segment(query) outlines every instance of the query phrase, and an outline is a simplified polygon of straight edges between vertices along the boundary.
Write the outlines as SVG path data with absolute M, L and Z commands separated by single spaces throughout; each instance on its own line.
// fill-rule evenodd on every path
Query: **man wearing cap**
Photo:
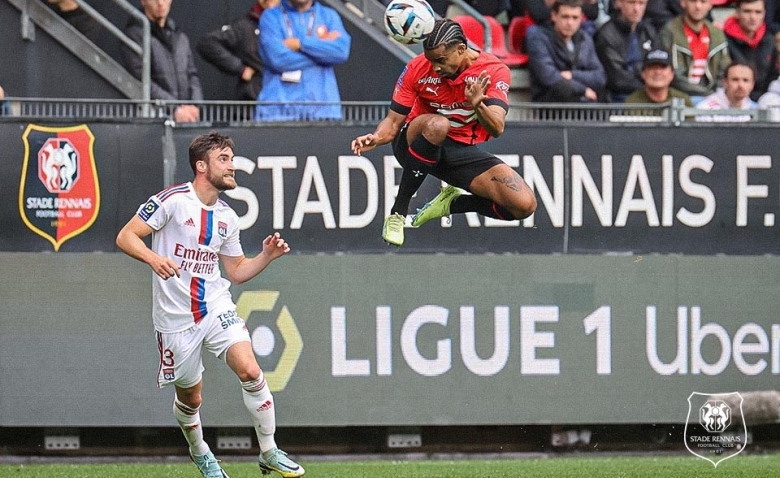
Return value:
M 654 27 L 647 21 L 643 20 L 648 0 L 616 0 L 616 5 L 620 14 L 613 14 L 611 19 L 596 32 L 594 39 L 598 56 L 605 70 L 607 79 L 607 87 L 613 102 L 623 102 L 628 95 L 642 86 L 641 71 L 643 56 L 652 49 L 660 47 L 660 40 Z
M 626 104 L 640 104 L 663 103 L 669 102 L 674 98 L 679 98 L 683 100 L 686 106 L 691 107 L 692 103 L 689 95 L 671 87 L 674 76 L 670 54 L 665 49 L 654 49 L 646 54 L 643 63 L 641 74 L 645 86 L 635 91 L 625 99 Z M 657 110 L 657 114 L 661 114 L 661 110 Z

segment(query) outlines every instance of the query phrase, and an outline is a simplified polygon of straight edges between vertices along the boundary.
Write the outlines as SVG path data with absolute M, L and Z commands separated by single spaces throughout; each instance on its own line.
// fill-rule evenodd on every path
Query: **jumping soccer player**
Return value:
M 188 443 L 191 457 L 205 478 L 228 478 L 204 440 L 199 410 L 202 400 L 202 349 L 207 350 L 225 362 L 239 378 L 245 405 L 250 413 L 261 451 L 259 465 L 264 474 L 275 470 L 284 477 L 301 477 L 305 471 L 276 446 L 274 435 L 276 427 L 274 401 L 263 373 L 256 360 L 245 323 L 237 314 L 229 289 L 230 283 L 243 283 L 258 275 L 274 260 L 289 252 L 289 245 L 276 233 L 265 238 L 261 253 L 252 258 L 245 258 L 239 238 L 238 215 L 218 196 L 221 192 L 236 188 L 233 140 L 216 132 L 195 137 L 189 147 L 189 162 L 194 174 L 194 181 L 168 188 L 148 199 L 118 234 L 116 244 L 126 254 L 149 265 L 153 271 L 153 319 L 159 352 L 158 387 L 174 384 L 175 388 L 173 411 Z M 151 248 L 147 247 L 142 239 L 152 233 Z M 219 266 L 220 260 L 230 281 L 223 279 Z
M 397 195 L 389 216 L 385 219 L 382 236 L 387 243 L 400 246 L 404 243 L 404 226 L 411 198 L 429 174 L 449 183 L 435 198 L 423 206 L 413 218 L 412 225 L 419 226 L 431 220 L 457 213 L 476 212 L 482 215 L 503 220 L 524 219 L 536 210 L 536 197 L 519 174 L 495 156 L 475 146 L 503 133 L 508 105 L 508 91 L 510 87 L 510 71 L 504 63 L 492 54 L 470 48 L 460 25 L 449 19 L 438 19 L 423 44 L 424 52 L 410 61 L 400 75 L 393 93 L 390 111 L 372 133 L 357 137 L 351 144 L 352 151 L 359 155 L 392 141 L 394 155 L 403 168 Z

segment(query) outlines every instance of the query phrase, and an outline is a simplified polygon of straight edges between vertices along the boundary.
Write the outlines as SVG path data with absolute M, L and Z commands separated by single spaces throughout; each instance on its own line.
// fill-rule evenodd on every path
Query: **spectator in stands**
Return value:
M 731 60 L 753 64 L 756 75 L 755 87 L 750 98 L 755 101 L 768 90 L 769 83 L 779 75 L 776 67 L 777 57 L 774 36 L 769 33 L 765 21 L 765 0 L 737 0 L 733 16 L 726 19 L 724 23 L 724 32 L 727 38 Z
M 746 110 L 759 108 L 757 104 L 749 98 L 755 83 L 755 71 L 752 65 L 742 62 L 733 62 L 726 68 L 723 88 L 706 97 L 697 105 L 697 109 L 710 110 L 737 109 Z M 696 121 L 748 121 L 752 118 L 748 115 L 724 116 L 697 116 Z
M 551 26 L 534 25 L 528 28 L 527 39 L 532 100 L 540 102 L 589 102 L 604 101 L 606 97 L 606 76 L 595 50 L 593 40 L 579 28 L 582 22 L 582 5 L 580 0 L 555 0 L 551 14 Z
M 628 95 L 642 87 L 642 62 L 646 53 L 660 46 L 660 41 L 656 30 L 648 21 L 642 20 L 648 0 L 615 0 L 619 12 L 612 16 L 610 21 L 603 25 L 597 32 L 594 39 L 598 56 L 605 70 L 607 81 L 607 88 L 613 102 L 623 102 Z
M 638 89 L 626 98 L 625 104 L 642 104 L 665 103 L 669 102 L 674 98 L 679 98 L 683 100 L 685 105 L 689 107 L 693 106 L 690 97 L 686 94 L 670 86 L 674 77 L 670 53 L 662 49 L 654 49 L 646 54 L 643 62 L 641 75 L 645 86 Z M 654 110 L 653 114 L 661 114 L 660 110 Z
M 202 89 L 189 39 L 185 33 L 179 29 L 173 20 L 168 17 L 170 11 L 172 0 L 141 0 L 142 10 L 151 23 L 151 98 L 174 101 L 203 101 Z M 130 73 L 141 80 L 142 66 L 142 57 L 123 45 L 122 52 L 123 63 Z M 173 119 L 177 122 L 194 122 L 199 120 L 199 110 L 196 105 L 183 104 L 176 107 L 173 112 Z M 143 29 L 142 23 L 130 16 L 125 31 L 126 35 L 138 44 L 142 43 Z
M 348 59 L 351 45 L 351 37 L 346 31 L 337 12 L 315 0 L 282 0 L 280 6 L 266 11 L 260 18 L 260 55 L 264 63 L 263 86 L 258 98 L 259 102 L 275 102 L 279 105 L 257 105 L 255 119 L 263 121 L 330 120 L 342 119 L 339 90 L 333 66 L 344 63 Z M 307 102 L 322 103 L 306 105 Z
M 609 21 L 609 10 L 605 5 L 609 3 L 609 0 L 587 0 L 582 2 L 582 9 L 586 19 L 583 23 L 591 23 L 592 31 L 586 31 L 592 35 L 596 28 Z M 525 14 L 529 16 L 535 25 L 546 25 L 550 24 L 551 10 L 554 0 L 522 0 L 524 4 L 524 8 Z
M 262 73 L 263 65 L 258 52 L 259 37 L 258 21 L 264 10 L 274 7 L 279 4 L 279 0 L 257 0 L 247 14 L 234 20 L 230 23 L 208 33 L 198 42 L 197 49 L 200 55 L 207 61 L 223 72 L 237 78 L 237 84 L 234 99 L 242 101 L 255 101 L 262 87 Z
M 660 32 L 669 21 L 683 13 L 683 9 L 680 0 L 648 0 L 646 9 L 645 18 L 652 23 L 656 30 Z
M 762 95 L 757 102 L 760 109 L 765 109 L 777 107 L 780 107 L 780 79 L 776 79 L 771 82 L 768 88 L 768 91 Z
M 552 0 L 523 0 L 525 14 L 531 18 L 534 24 L 541 25 L 549 24 L 550 20 L 550 8 L 552 4 Z
M 106 37 L 106 32 L 96 19 L 83 10 L 75 0 L 46 0 L 59 15 L 93 43 L 100 47 Z
M 11 116 L 12 112 L 11 105 L 9 101 L 5 100 L 5 92 L 2 86 L 0 86 L 0 116 Z
M 723 75 L 725 69 L 731 61 L 725 34 L 706 19 L 712 7 L 711 0 L 680 0 L 684 12 L 667 23 L 660 33 L 663 45 L 672 54 L 675 76 L 672 86 L 690 95 L 695 105 L 704 96 L 714 93 Z
M 437 13 L 440 17 L 445 17 L 447 9 L 450 4 L 449 0 L 429 0 L 428 2 L 436 14 Z M 386 7 L 390 2 L 391 0 L 383 0 L 382 2 Z
M 765 22 L 766 22 L 768 31 L 780 42 L 780 0 L 767 0 L 765 5 L 766 13 Z
M 508 0 L 465 0 L 465 2 L 483 16 L 491 16 L 495 18 L 503 25 L 508 25 L 509 21 L 509 11 L 511 6 Z M 450 3 L 446 10 L 446 18 L 453 18 L 459 15 L 468 14 L 467 12 L 455 3 Z
M 524 4 L 524 0 L 509 0 L 509 8 L 508 13 L 510 21 L 515 17 L 521 17 L 526 15 L 525 7 Z M 433 4 L 429 2 L 432 6 L 433 8 Z M 437 1 L 443 1 L 439 0 Z

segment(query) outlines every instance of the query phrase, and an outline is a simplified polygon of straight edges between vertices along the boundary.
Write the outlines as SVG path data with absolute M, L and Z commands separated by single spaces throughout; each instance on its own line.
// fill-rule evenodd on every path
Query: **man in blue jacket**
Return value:
M 280 6 L 265 11 L 259 22 L 260 37 L 259 44 L 260 55 L 264 63 L 263 86 L 258 98 L 259 104 L 256 109 L 255 119 L 262 121 L 342 120 L 339 91 L 333 66 L 346 62 L 349 57 L 351 38 L 344 28 L 341 19 L 336 11 L 313 0 L 282 0 Z M 261 104 L 264 102 L 271 102 L 279 104 Z
M 604 69 L 597 56 L 593 40 L 580 29 L 582 21 L 582 0 L 556 0 L 551 9 L 551 26 L 533 26 L 529 28 L 526 39 L 526 45 L 528 50 L 532 100 L 539 102 L 587 102 L 604 101 L 606 94 L 606 78 Z

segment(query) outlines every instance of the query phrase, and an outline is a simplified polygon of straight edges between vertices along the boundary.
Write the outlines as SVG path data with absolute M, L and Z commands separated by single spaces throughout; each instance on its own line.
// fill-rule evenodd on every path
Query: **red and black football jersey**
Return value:
M 430 113 L 443 115 L 449 119 L 451 127 L 448 137 L 456 141 L 467 144 L 486 142 L 491 136 L 479 122 L 475 111 L 465 96 L 466 80 L 477 80 L 482 71 L 486 70 L 492 79 L 486 94 L 489 98 L 483 102 L 487 105 L 499 105 L 508 111 L 508 95 L 511 79 L 509 68 L 495 56 L 486 52 L 480 52 L 479 57 L 455 79 L 442 78 L 435 73 L 431 64 L 422 53 L 410 61 L 399 77 L 393 92 L 391 109 L 401 114 L 407 114 L 407 122 L 422 114 Z

